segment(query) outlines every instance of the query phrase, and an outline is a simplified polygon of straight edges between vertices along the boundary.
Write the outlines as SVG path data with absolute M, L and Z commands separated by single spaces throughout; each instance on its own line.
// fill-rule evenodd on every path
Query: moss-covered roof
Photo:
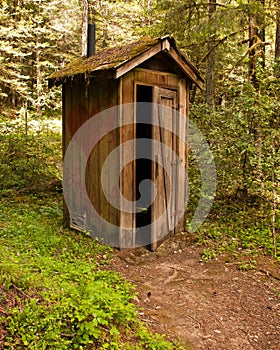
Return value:
M 70 76 L 102 70 L 106 70 L 113 69 L 118 67 L 125 62 L 130 60 L 150 49 L 152 47 L 159 43 L 161 39 L 156 39 L 147 38 L 138 41 L 124 46 L 120 46 L 102 50 L 93 55 L 89 57 L 82 57 L 75 60 L 67 65 L 62 69 L 55 72 L 49 76 L 48 80 L 59 79 Z
M 104 72 L 111 73 L 115 78 L 121 75 L 118 70 L 125 72 L 124 66 L 125 68 L 127 63 L 130 70 L 139 64 L 142 59 L 142 62 L 158 52 L 169 50 L 170 44 L 178 54 L 174 60 L 180 65 L 182 61 L 188 68 L 186 73 L 200 88 L 203 81 L 199 74 L 199 73 L 189 60 L 178 50 L 174 39 L 169 36 L 161 38 L 145 38 L 133 43 L 125 45 L 102 50 L 89 57 L 82 57 L 68 64 L 62 69 L 55 72 L 48 78 L 50 86 L 62 83 L 65 78 L 86 74 L 91 74 L 91 76 L 97 76 L 104 73 Z

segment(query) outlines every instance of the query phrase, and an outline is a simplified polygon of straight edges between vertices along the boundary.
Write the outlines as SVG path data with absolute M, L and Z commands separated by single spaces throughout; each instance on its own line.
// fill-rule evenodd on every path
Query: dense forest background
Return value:
M 29 146 L 34 150 L 35 140 L 24 141 L 20 138 L 27 136 L 30 123 L 40 123 L 61 116 L 61 102 L 60 89 L 48 89 L 47 78 L 51 73 L 82 54 L 82 41 L 83 15 L 87 8 L 89 21 L 97 25 L 97 50 L 133 41 L 144 36 L 157 37 L 170 34 L 174 36 L 178 44 L 200 71 L 206 82 L 204 91 L 191 90 L 192 105 L 190 117 L 204 133 L 214 154 L 218 175 L 218 190 L 216 202 L 232 199 L 240 199 L 244 208 L 244 203 L 258 205 L 258 215 L 265 206 L 265 227 L 269 230 L 268 236 L 273 238 L 274 252 L 276 256 L 277 208 L 279 201 L 279 154 L 280 140 L 279 131 L 280 83 L 280 2 L 264 0 L 214 1 L 209 2 L 188 0 L 182 1 L 159 0 L 155 1 L 80 1 L 2 0 L 0 32 L 1 39 L 0 54 L 0 100 L 2 120 L 1 132 L 17 129 L 17 145 L 13 142 L 6 142 L 3 151 L 6 161 L 2 166 L 1 182 L 8 186 L 25 187 L 37 181 L 34 175 L 43 174 L 50 178 L 54 175 L 46 170 L 53 158 L 47 141 L 38 149 L 41 155 L 33 154 L 34 160 L 24 160 L 24 156 L 32 151 L 25 149 Z M 200 193 L 197 189 L 191 198 L 194 206 Z M 194 175 L 190 182 L 194 186 L 199 183 L 199 176 Z M 16 176 L 16 172 L 25 173 L 25 180 Z M 195 175 L 195 159 L 190 169 Z M 11 175 L 11 163 L 21 162 L 15 165 Z
M 143 37 L 161 37 L 168 34 L 174 37 L 178 46 L 196 66 L 205 80 L 205 88 L 201 91 L 194 87 L 191 91 L 190 119 L 197 125 L 206 138 L 214 157 L 217 171 L 217 192 L 209 217 L 197 232 L 189 233 L 188 227 L 201 194 L 201 177 L 195 155 L 189 154 L 189 181 L 190 195 L 187 211 L 186 236 L 201 248 L 201 264 L 224 255 L 241 271 L 256 269 L 258 257 L 269 256 L 279 271 L 277 263 L 280 259 L 280 62 L 280 0 L 171 0 L 104 1 L 90 0 L 0 0 L 0 255 L 0 349 L 88 349 L 182 349 L 176 341 L 168 342 L 162 336 L 151 334 L 145 325 L 139 321 L 139 314 L 131 300 L 136 301 L 132 286 L 119 275 L 104 268 L 108 262 L 112 250 L 83 233 L 74 232 L 63 226 L 62 210 L 61 101 L 61 88 L 48 88 L 47 76 L 82 54 L 84 19 L 88 13 L 89 21 L 97 25 L 97 50 L 134 41 Z

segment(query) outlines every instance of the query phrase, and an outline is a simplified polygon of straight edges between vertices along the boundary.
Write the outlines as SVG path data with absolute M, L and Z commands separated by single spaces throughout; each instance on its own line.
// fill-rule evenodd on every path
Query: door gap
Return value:
M 152 170 L 152 123 L 151 125 L 152 113 L 153 91 L 153 86 L 140 85 L 136 84 L 136 100 L 137 104 L 136 111 L 136 196 L 135 196 L 138 203 L 136 217 L 136 239 L 135 241 L 136 245 L 149 245 L 151 238 L 151 226 L 147 226 L 151 224 L 151 192 Z M 142 198 L 139 190 L 139 186 L 142 182 L 142 188 L 141 186 Z M 145 142 L 143 146 L 143 138 L 151 140 Z M 150 121 L 150 123 L 145 123 L 145 121 Z M 149 181 L 141 182 L 145 180 L 151 180 Z M 146 104 L 140 103 L 141 102 L 146 102 Z M 145 155 L 143 158 L 143 150 Z

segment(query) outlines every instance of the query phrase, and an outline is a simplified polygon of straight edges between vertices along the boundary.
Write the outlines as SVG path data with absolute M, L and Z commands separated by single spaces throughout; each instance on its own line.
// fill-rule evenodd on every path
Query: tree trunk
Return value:
M 262 8 L 262 14 L 257 15 L 257 16 L 258 36 L 262 43 L 261 44 L 259 49 L 261 60 L 261 64 L 262 68 L 265 68 L 265 33 L 264 20 L 263 15 L 264 17 L 264 12 L 265 0 L 260 0 L 260 1 Z
M 276 23 L 275 42 L 275 65 L 276 63 L 275 72 L 275 76 L 279 78 L 280 76 L 280 0 L 277 0 L 277 4 Z
M 38 19 L 37 23 L 36 42 L 35 52 L 36 70 L 36 111 L 37 117 L 41 117 L 41 107 L 40 103 L 41 93 L 41 75 L 40 56 L 40 15 L 41 7 L 40 9 L 41 4 L 41 0 L 39 0 L 38 5 Z
M 36 111 L 37 116 L 40 116 L 41 114 L 41 107 L 40 103 L 41 91 L 41 76 L 40 57 L 40 51 L 38 47 L 36 47 Z M 40 42 L 36 40 L 36 46 Z
M 20 19 L 20 15 L 19 6 L 20 8 L 19 0 L 14 0 L 13 3 L 13 7 L 14 11 L 13 12 L 12 17 L 15 21 L 19 21 Z
M 257 41 L 257 35 L 256 20 L 255 15 L 251 15 L 249 18 L 249 50 L 250 48 L 249 55 L 249 76 L 251 81 L 254 87 L 255 85 L 255 88 L 257 84 L 256 69 L 257 69 L 256 64 L 256 52 L 255 48 L 254 48 Z
M 208 56 L 207 61 L 206 82 L 206 102 L 210 110 L 214 110 L 215 106 L 215 47 L 214 49 L 215 43 L 215 35 L 211 34 L 209 37 L 208 42 Z M 216 10 L 216 0 L 212 0 L 208 10 L 209 18 L 211 18 L 213 14 Z
M 85 57 L 87 56 L 87 41 L 88 37 L 87 33 L 88 29 L 88 9 L 89 11 L 88 4 L 88 0 L 83 0 L 82 3 L 83 8 L 82 15 L 82 56 Z
M 261 67 L 264 68 L 265 66 L 265 47 L 264 43 L 265 39 L 265 32 L 262 14 L 257 14 L 254 9 L 254 12 L 250 14 L 249 19 L 249 50 L 250 48 L 249 55 L 249 76 L 252 83 L 255 88 L 258 89 L 257 74 L 257 58 L 260 57 L 261 59 Z M 266 0 L 258 0 L 263 9 Z
M 264 42 L 265 40 L 264 17 L 264 10 L 265 0 L 257 0 L 259 7 L 257 11 L 254 7 L 249 17 L 249 76 L 252 84 L 258 93 L 259 94 L 263 93 L 260 82 L 257 75 L 259 68 L 265 68 L 265 46 Z M 262 125 L 256 114 L 254 121 L 253 129 L 254 133 L 255 144 L 257 148 L 258 163 L 254 171 L 259 182 L 262 188 L 263 186 L 263 173 L 262 168 L 263 146 L 263 138 Z

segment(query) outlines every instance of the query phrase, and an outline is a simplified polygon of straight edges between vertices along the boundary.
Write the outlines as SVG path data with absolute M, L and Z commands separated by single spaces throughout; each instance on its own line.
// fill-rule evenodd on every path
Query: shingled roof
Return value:
M 65 66 L 64 68 L 55 72 L 48 78 L 50 86 L 62 84 L 67 78 L 82 75 L 98 76 L 105 73 L 110 75 L 115 78 L 118 78 L 129 71 L 155 55 L 160 52 L 164 51 L 170 56 L 183 72 L 185 74 L 202 89 L 203 80 L 197 70 L 188 59 L 177 47 L 174 39 L 169 36 L 164 36 L 166 37 L 156 39 L 146 38 L 130 44 L 102 50 L 87 58 L 86 57 L 82 57 Z

